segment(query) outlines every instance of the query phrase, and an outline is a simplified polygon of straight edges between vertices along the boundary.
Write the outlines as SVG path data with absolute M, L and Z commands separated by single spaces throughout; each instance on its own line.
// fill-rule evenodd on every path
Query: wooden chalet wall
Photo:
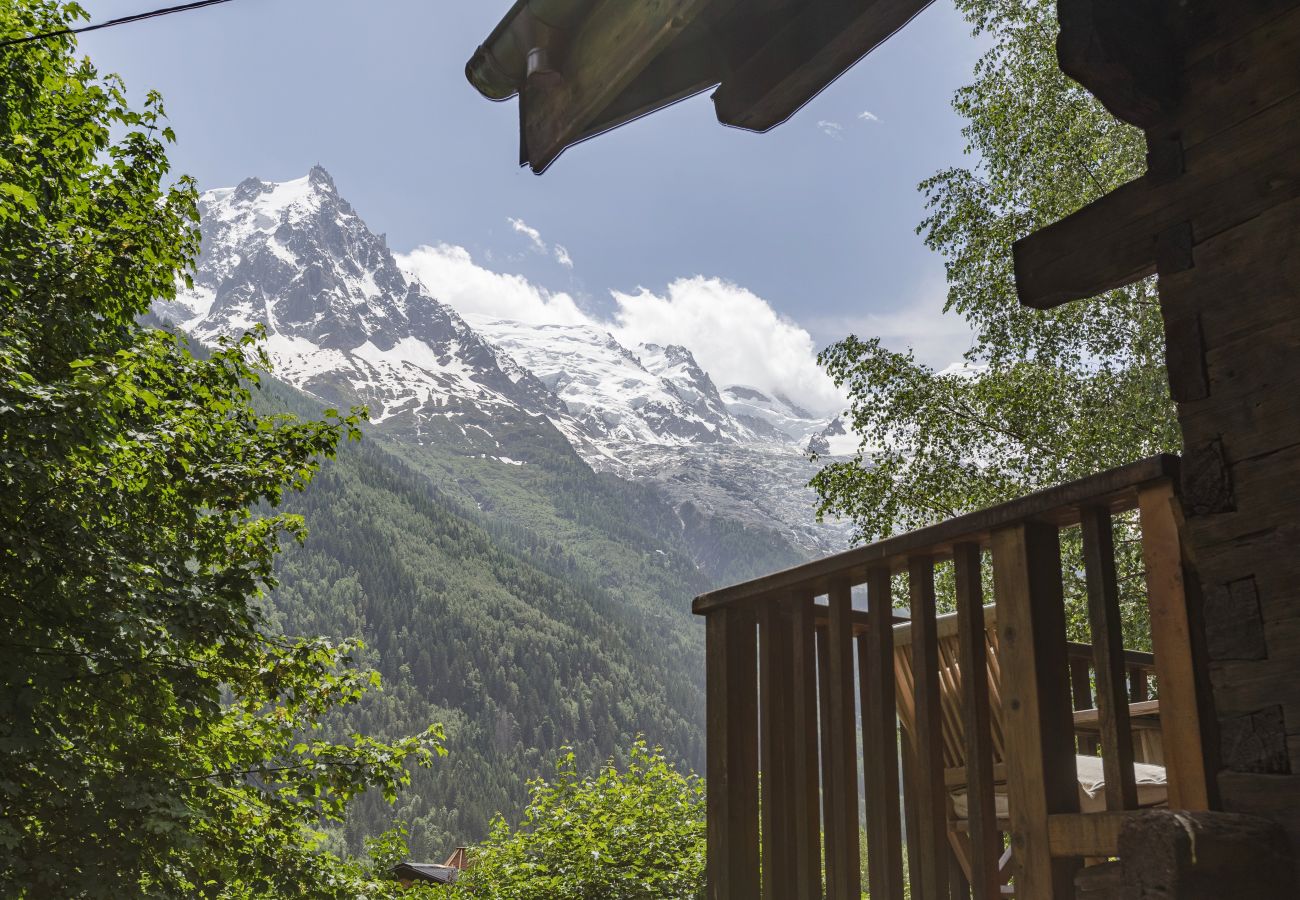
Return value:
M 1281 823 L 1300 848 L 1300 0 L 1060 0 L 1062 68 L 1100 98 L 1119 117 L 1147 131 L 1150 173 L 1017 245 L 1017 273 L 1022 302 L 1039 309 L 1090 296 L 1156 272 L 1167 333 L 1170 380 L 1184 435 L 1183 499 L 1190 553 L 1203 591 L 1203 638 L 1218 725 L 1218 799 L 1223 809 L 1268 817 Z

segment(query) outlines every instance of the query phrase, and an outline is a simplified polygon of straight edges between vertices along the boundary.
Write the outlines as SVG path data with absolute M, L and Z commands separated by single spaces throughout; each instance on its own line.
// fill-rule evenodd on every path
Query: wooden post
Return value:
M 949 887 L 948 878 L 947 791 L 944 778 L 943 733 L 943 713 L 941 703 L 940 659 L 937 632 L 933 559 L 925 556 L 909 559 L 909 579 L 912 631 L 912 661 L 915 695 L 915 720 L 914 724 L 916 804 L 908 809 L 909 817 L 917 818 L 922 888 L 921 897 L 925 900 L 947 900 Z
M 896 686 L 893 637 L 891 576 L 888 569 L 876 568 L 868 572 L 868 632 L 859 637 L 858 658 L 862 696 L 864 779 L 865 785 L 869 896 L 874 900 L 903 900 L 902 835 L 899 799 L 899 738 L 896 711 Z
M 1061 575 L 1059 535 L 1054 525 L 1031 522 L 994 530 L 991 540 L 1003 679 L 1003 715 L 1008 775 L 1008 797 L 1013 855 L 1016 866 L 1016 895 L 1037 900 L 1069 900 L 1073 895 L 1073 877 L 1079 861 L 1052 858 L 1048 834 L 1049 815 L 1079 812 Z
M 737 609 L 722 609 L 709 614 L 706 625 L 706 648 L 709 661 L 707 686 L 708 888 L 710 900 L 759 896 L 758 776 L 756 636 L 754 617 Z
M 1115 565 L 1111 516 L 1104 508 L 1089 507 L 1081 510 L 1081 524 L 1087 583 L 1091 639 L 1096 676 L 1098 709 L 1107 809 L 1113 811 L 1137 809 L 1137 795 L 1133 765 L 1134 753 L 1129 711 L 1124 679 L 1125 668 L 1122 625 Z
M 829 723 L 824 732 L 828 747 L 825 777 L 826 861 L 829 900 L 860 900 L 860 879 L 857 761 L 855 714 L 852 603 L 852 588 L 847 581 L 833 583 L 829 596 L 829 622 L 825 633 L 827 701 L 825 706 Z
M 1150 609 L 1152 639 L 1161 710 L 1160 718 L 1166 769 L 1168 773 L 1169 804 L 1172 809 L 1209 810 L 1208 782 L 1192 652 L 1192 641 L 1184 579 L 1176 497 L 1168 481 L 1139 490 L 1139 503 L 1143 551 Z
M 981 550 L 978 544 L 964 543 L 953 547 L 954 560 L 967 777 L 968 823 L 972 849 L 970 886 L 975 900 L 994 900 L 1001 896 L 998 860 L 1002 849 L 995 808 L 990 700 L 986 648 L 986 630 L 981 579 Z

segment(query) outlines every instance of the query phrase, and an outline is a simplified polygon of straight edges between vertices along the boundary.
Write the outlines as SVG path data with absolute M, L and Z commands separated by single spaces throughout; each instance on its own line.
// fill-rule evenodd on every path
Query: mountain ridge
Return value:
M 319 165 L 302 178 L 279 183 L 250 178 L 233 187 L 204 192 L 199 203 L 204 241 L 193 285 L 157 312 L 204 342 L 262 325 L 267 331 L 266 348 L 280 378 L 331 405 L 369 407 L 372 429 L 412 444 L 453 446 L 463 452 L 528 464 L 527 456 L 503 449 L 502 436 L 531 432 L 539 442 L 566 441 L 590 467 L 657 485 L 679 506 L 691 502 L 696 515 L 735 515 L 746 526 L 776 531 L 809 556 L 845 549 L 849 528 L 814 522 L 815 495 L 806 485 L 817 469 L 805 452 L 827 425 L 794 402 L 743 386 L 718 386 L 686 346 L 624 343 L 595 325 L 532 325 L 481 316 L 462 316 L 400 268 L 384 237 L 372 232 Z M 764 481 L 745 477 L 741 467 L 756 464 L 770 474 Z

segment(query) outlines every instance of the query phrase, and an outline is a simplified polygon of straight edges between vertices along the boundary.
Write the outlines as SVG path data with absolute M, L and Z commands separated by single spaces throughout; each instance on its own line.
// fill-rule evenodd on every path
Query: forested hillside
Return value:
M 691 597 L 712 584 L 795 561 L 795 553 L 774 536 L 700 518 L 685 523 L 651 488 L 592 473 L 560 438 L 532 431 L 501 451 L 516 463 L 461 457 L 437 446 L 390 443 L 372 435 L 327 464 L 306 493 L 289 498 L 285 508 L 304 516 L 310 533 L 304 546 L 290 548 L 276 565 L 280 584 L 272 598 L 274 623 L 288 634 L 361 635 L 386 687 L 349 712 L 339 726 L 378 735 L 403 734 L 435 720 L 446 724 L 450 755 L 416 774 L 395 809 L 370 797 L 353 814 L 345 836 L 351 847 L 397 820 L 409 822 L 414 855 L 434 858 L 451 846 L 480 839 L 495 812 L 516 813 L 526 799 L 525 780 L 549 769 L 554 750 L 570 744 L 584 763 L 604 758 L 643 734 L 685 765 L 699 769 L 703 751 L 703 631 L 688 611 Z M 265 393 L 274 406 L 310 412 L 306 399 L 273 383 Z M 695 564 L 689 540 L 711 560 L 711 577 Z

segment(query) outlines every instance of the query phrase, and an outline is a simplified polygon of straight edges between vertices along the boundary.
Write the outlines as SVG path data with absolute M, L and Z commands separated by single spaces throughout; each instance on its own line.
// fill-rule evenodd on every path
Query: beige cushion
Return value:
M 1094 756 L 1076 756 L 1078 773 L 1080 809 L 1084 813 L 1105 812 L 1105 782 L 1102 758 Z M 1142 807 L 1157 806 L 1167 801 L 1166 770 L 1160 766 L 1140 763 L 1134 765 L 1138 804 Z M 955 816 L 964 820 L 969 814 L 967 791 L 963 789 L 951 793 Z M 1009 818 L 1006 785 L 996 785 L 995 790 L 995 804 L 996 816 L 1001 819 Z

